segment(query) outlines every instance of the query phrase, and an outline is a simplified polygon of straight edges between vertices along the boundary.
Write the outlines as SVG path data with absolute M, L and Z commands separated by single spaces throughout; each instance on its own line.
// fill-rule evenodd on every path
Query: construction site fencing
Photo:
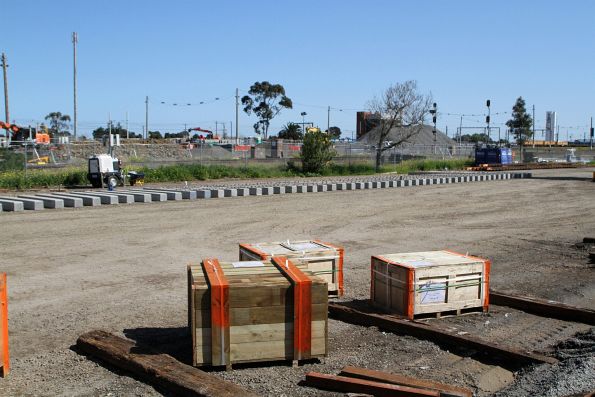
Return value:
M 277 166 L 299 161 L 302 143 L 298 141 L 279 140 L 259 143 L 253 140 L 236 140 L 198 142 L 194 143 L 171 140 L 142 141 L 138 140 L 122 140 L 121 145 L 112 148 L 113 155 L 122 161 L 125 166 L 140 167 L 157 167 L 162 165 L 181 164 L 225 165 L 235 166 L 262 165 Z M 38 145 L 12 142 L 11 148 L 0 148 L 0 171 L 74 166 L 85 167 L 90 156 L 108 152 L 110 148 L 100 141 L 88 140 L 62 144 Z M 474 157 L 475 145 L 465 143 L 453 145 L 411 145 L 407 144 L 382 150 L 381 161 L 383 165 L 395 165 L 410 159 L 457 159 Z M 377 151 L 376 147 L 357 142 L 334 142 L 335 155 L 333 161 L 340 164 L 375 164 Z

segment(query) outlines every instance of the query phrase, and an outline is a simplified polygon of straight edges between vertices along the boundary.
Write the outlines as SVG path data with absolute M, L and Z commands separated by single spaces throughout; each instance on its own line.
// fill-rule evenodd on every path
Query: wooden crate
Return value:
M 405 316 L 411 319 L 424 315 L 433 314 L 438 317 L 443 314 L 459 314 L 469 311 L 487 311 L 489 302 L 489 283 L 490 261 L 480 258 L 448 251 L 432 251 L 424 252 L 406 253 L 372 256 L 371 261 L 371 304 L 385 311 Z
M 290 260 L 276 256 L 271 262 L 253 261 L 243 261 L 230 263 L 220 262 L 215 258 L 204 259 L 200 265 L 188 265 L 189 327 L 192 333 L 193 347 L 193 366 L 225 366 L 229 369 L 233 363 L 284 360 L 299 360 L 327 356 L 327 337 L 328 299 L 326 282 L 322 278 L 300 271 Z
M 239 245 L 239 260 L 258 260 L 267 261 L 272 257 L 283 256 L 291 259 L 300 269 L 309 271 L 327 281 L 328 289 L 328 294 L 335 297 L 342 296 L 344 292 L 343 281 L 344 248 L 316 240 L 307 240 L 303 241 L 292 241 L 249 244 L 245 243 Z

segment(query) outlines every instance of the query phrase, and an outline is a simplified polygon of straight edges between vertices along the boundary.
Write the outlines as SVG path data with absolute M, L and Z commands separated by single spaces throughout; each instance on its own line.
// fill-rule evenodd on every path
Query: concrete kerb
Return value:
M 224 197 L 237 197 L 238 195 L 238 190 L 234 188 L 229 188 L 231 189 L 224 189 Z
M 211 191 L 209 190 L 198 190 L 196 191 L 197 195 L 197 198 L 200 199 L 210 199 L 211 197 Z
M 59 193 L 43 194 L 39 193 L 35 195 L 37 196 L 53 198 L 58 198 L 63 200 L 65 208 L 66 207 L 77 208 L 82 208 L 83 206 L 83 202 L 82 198 L 68 196 L 64 196 Z
M 84 206 L 100 206 L 101 204 L 101 199 L 98 197 L 93 196 L 81 193 L 63 193 L 59 192 L 61 193 L 52 193 L 61 197 L 67 197 L 80 198 L 82 201 Z
M 84 194 L 89 196 L 93 196 L 99 198 L 102 205 L 104 204 L 109 205 L 119 204 L 119 199 L 117 196 L 110 194 L 106 193 L 90 192 L 85 192 Z
M 0 197 L 0 203 L 2 206 L 3 211 L 12 212 L 24 211 L 24 205 L 23 201 L 16 201 L 9 198 Z
M 38 196 L 28 195 L 19 195 L 18 197 L 22 198 L 29 199 L 39 200 L 43 202 L 44 208 L 57 209 L 63 209 L 64 207 L 64 202 L 62 199 L 56 198 L 51 198 Z
M 36 211 L 45 209 L 44 208 L 44 203 L 39 198 L 33 199 L 29 198 L 7 197 L 3 197 L 3 199 L 5 199 L 17 201 L 22 202 L 25 210 L 31 210 Z
M 225 189 L 210 189 L 210 198 L 221 198 L 225 197 L 224 190 Z
M 111 192 L 104 192 L 100 193 L 96 192 L 85 192 L 85 194 L 94 195 L 106 195 L 116 197 L 118 203 L 123 204 L 131 204 L 135 202 L 134 196 L 131 194 L 122 193 L 115 191 Z M 103 201 L 102 204 L 104 204 Z
M 261 188 L 261 194 L 264 195 L 270 195 L 274 194 L 274 192 L 273 187 L 267 186 Z
M 262 194 L 262 188 L 256 187 L 253 187 L 249 188 L 249 194 L 252 196 L 261 196 Z
M 182 199 L 187 200 L 196 200 L 197 198 L 197 192 L 193 190 L 181 190 L 182 198 Z
M 114 194 L 119 194 L 132 195 L 134 200 L 134 202 L 147 203 L 153 202 L 152 201 L 151 195 L 150 193 L 146 193 L 140 190 L 124 190 Z
M 142 190 L 151 193 L 161 193 L 166 195 L 167 200 L 176 201 L 182 200 L 182 196 L 181 192 L 175 190 L 159 189 L 146 189 L 146 188 Z

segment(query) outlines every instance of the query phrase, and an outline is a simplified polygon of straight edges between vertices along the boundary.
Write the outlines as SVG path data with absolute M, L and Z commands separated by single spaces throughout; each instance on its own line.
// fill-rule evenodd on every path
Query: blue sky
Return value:
M 71 32 L 78 32 L 78 109 L 79 133 L 86 133 L 106 123 L 108 115 L 124 124 L 127 111 L 131 130 L 140 132 L 145 118 L 145 95 L 150 97 L 149 127 L 164 132 L 176 132 L 185 127 L 215 128 L 215 121 L 235 124 L 235 88 L 243 95 L 255 81 L 266 80 L 284 85 L 295 107 L 282 113 L 272 121 L 272 133 L 288 121 L 301 122 L 300 112 L 308 112 L 307 120 L 326 128 L 327 106 L 331 106 L 331 125 L 338 125 L 348 137 L 355 128 L 355 110 L 364 109 L 367 102 L 389 85 L 414 78 L 423 92 L 431 92 L 439 108 L 438 128 L 454 133 L 460 122 L 460 114 L 480 116 L 463 116 L 463 127 L 484 127 L 485 99 L 491 99 L 493 127 L 503 127 L 516 98 L 523 95 L 529 109 L 535 104 L 537 129 L 544 127 L 546 110 L 557 110 L 562 139 L 568 134 L 581 139 L 595 110 L 595 1 L 423 1 L 258 1 L 55 1 L 1 0 L 0 50 L 7 55 L 11 120 L 24 124 L 39 122 L 51 110 L 73 115 Z M 240 113 L 240 135 L 251 135 L 255 116 Z M 204 100 L 205 105 L 187 106 L 161 105 L 165 103 L 197 103 Z

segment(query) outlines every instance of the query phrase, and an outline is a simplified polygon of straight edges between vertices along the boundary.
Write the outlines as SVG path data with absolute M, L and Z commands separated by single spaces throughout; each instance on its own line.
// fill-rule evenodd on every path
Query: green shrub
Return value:
M 304 136 L 303 144 L 301 149 L 302 171 L 306 174 L 312 173 L 317 174 L 321 173 L 325 167 L 329 164 L 335 154 L 329 135 L 317 128 L 308 130 Z

